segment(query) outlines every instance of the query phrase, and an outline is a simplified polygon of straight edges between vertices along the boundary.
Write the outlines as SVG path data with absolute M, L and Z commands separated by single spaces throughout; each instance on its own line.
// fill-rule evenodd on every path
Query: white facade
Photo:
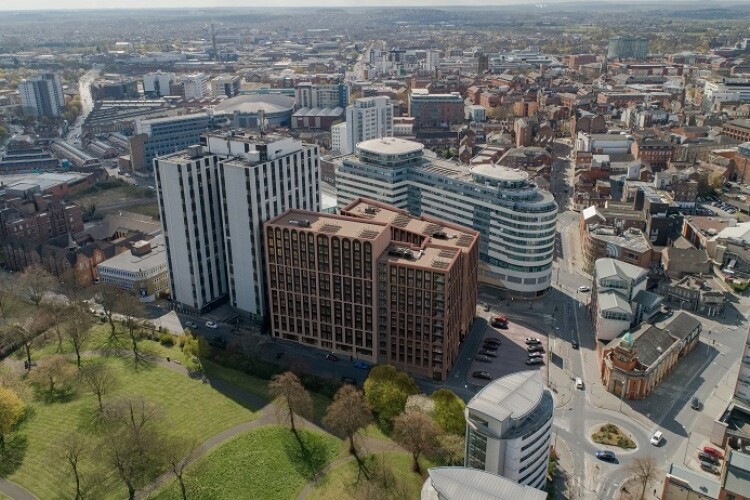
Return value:
M 295 96 L 298 108 L 330 108 L 343 107 L 348 104 L 348 89 L 345 85 L 335 84 L 315 84 L 306 82 L 298 84 L 295 89 Z
M 155 96 L 165 96 L 170 95 L 170 85 L 176 81 L 176 77 L 174 73 L 169 73 L 156 72 L 145 74 L 143 78 L 144 94 Z
M 636 318 L 633 308 L 633 300 L 639 292 L 646 291 L 648 274 L 647 270 L 634 265 L 610 258 L 602 258 L 595 261 L 594 282 L 594 288 L 593 292 L 596 305 L 595 332 L 598 339 L 608 341 L 617 337 L 630 327 Z
M 554 406 L 550 391 L 545 387 L 540 370 L 531 370 L 513 373 L 489 383 L 470 400 L 465 409 L 466 433 L 465 466 L 500 475 L 522 485 L 543 489 L 546 484 L 547 468 L 552 435 L 553 410 Z
M 393 105 L 388 97 L 379 96 L 355 99 L 354 103 L 346 108 L 347 142 L 348 150 L 341 153 L 351 154 L 357 143 L 383 137 L 393 137 Z
M 726 78 L 721 81 L 706 81 L 704 88 L 704 97 L 711 105 L 723 102 L 750 102 L 750 80 L 737 78 Z
M 210 86 L 208 77 L 202 73 L 196 73 L 198 74 L 188 75 L 181 78 L 184 86 L 185 99 L 200 99 L 210 95 Z
M 42 116 L 55 117 L 59 116 L 63 111 L 65 105 L 62 86 L 60 78 L 58 74 L 47 73 L 20 82 L 18 88 L 20 96 L 21 104 L 24 114 L 38 117 Z
M 626 154 L 630 153 L 631 145 L 635 140 L 630 136 L 618 134 L 590 134 L 583 132 L 579 132 L 576 141 L 576 151 L 588 152 L 605 155 Z
M 737 383 L 734 393 L 735 398 L 737 398 L 743 401 L 748 405 L 750 405 L 750 328 L 746 337 L 746 342 L 740 366 Z
M 165 240 L 172 298 L 178 307 L 189 312 L 201 313 L 227 294 L 225 255 L 222 243 L 223 235 L 219 198 L 218 157 L 212 154 L 205 154 L 199 150 L 191 153 L 181 152 L 155 159 L 156 185 L 162 224 Z
M 331 126 L 331 144 L 332 150 L 336 150 L 344 154 L 350 154 L 351 150 L 351 147 L 348 142 L 347 125 L 345 121 Z
M 161 208 L 163 192 L 168 192 L 170 197 L 162 214 L 170 261 L 174 300 L 201 312 L 212 300 L 193 300 L 192 295 L 206 294 L 206 299 L 229 299 L 230 304 L 242 314 L 261 321 L 266 311 L 265 280 L 265 265 L 263 257 L 262 224 L 291 208 L 320 211 L 318 148 L 288 137 L 253 137 L 229 132 L 205 135 L 202 139 L 204 146 L 199 161 L 208 161 L 211 174 L 210 194 L 207 190 L 208 179 L 203 182 L 203 194 L 196 191 L 175 195 L 173 191 L 183 192 L 174 177 L 157 177 Z M 190 280 L 191 261 L 208 256 L 211 251 L 221 255 L 222 269 L 213 276 L 204 275 L 202 281 L 210 284 L 209 278 L 220 280 L 222 286 L 211 288 L 216 294 L 205 292 L 196 279 Z M 183 206 L 190 208 L 193 204 L 216 217 L 210 221 L 215 230 L 194 244 L 184 239 L 174 240 L 172 233 L 176 230 L 179 234 L 196 232 L 193 225 L 185 229 L 185 221 L 194 221 L 192 212 L 183 215 Z M 190 156 L 186 152 L 157 159 L 157 171 L 175 170 L 175 166 Z M 180 196 L 187 196 L 185 204 Z M 190 289 L 195 284 L 196 294 Z

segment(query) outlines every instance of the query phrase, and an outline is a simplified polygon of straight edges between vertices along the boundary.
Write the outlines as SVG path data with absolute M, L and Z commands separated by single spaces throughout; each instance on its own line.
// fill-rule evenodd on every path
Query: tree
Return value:
M 21 273 L 18 279 L 17 286 L 23 297 L 33 303 L 37 309 L 39 308 L 45 293 L 49 292 L 54 287 L 55 281 L 54 277 L 40 265 L 36 264 L 28 267 Z
M 8 320 L 10 318 L 16 316 L 23 305 L 14 291 L 15 283 L 16 280 L 11 278 L 5 278 L 0 281 L 0 319 Z
M 455 393 L 448 389 L 440 389 L 431 394 L 429 398 L 434 401 L 435 405 L 433 417 L 436 423 L 441 429 L 444 432 L 460 435 L 464 434 L 466 425 L 464 415 L 465 404 Z
M 84 303 L 73 303 L 70 307 L 70 313 L 67 317 L 64 327 L 64 331 L 65 337 L 73 349 L 76 355 L 77 365 L 80 370 L 81 367 L 81 353 L 85 344 L 89 342 L 93 335 L 92 329 L 94 325 L 94 318 L 89 314 L 87 305 Z
M 119 382 L 116 374 L 107 364 L 99 362 L 100 363 L 92 363 L 85 366 L 81 369 L 80 378 L 82 382 L 97 398 L 100 414 L 104 413 L 103 397 L 110 393 L 118 386 Z
M 390 428 L 395 417 L 403 412 L 409 395 L 419 394 L 419 389 L 414 381 L 407 373 L 400 372 L 390 365 L 378 365 L 373 368 L 364 384 L 364 392 L 373 410 L 377 414 L 380 425 L 386 428 Z
M 114 321 L 114 315 L 118 310 L 120 301 L 124 295 L 124 292 L 120 289 L 111 285 L 102 285 L 97 297 L 97 301 L 101 305 L 103 313 L 110 327 L 110 341 L 116 341 L 116 329 Z
M 632 475 L 635 476 L 642 486 L 642 491 L 639 499 L 644 499 L 646 489 L 649 483 L 657 477 L 658 471 L 656 460 L 651 456 L 646 456 L 648 457 L 637 458 L 632 461 L 628 466 L 626 470 Z
M 25 413 L 25 406 L 21 400 L 15 392 L 7 388 L 0 386 L 0 452 L 4 451 L 5 447 L 5 438 L 15 427 L 21 420 Z
M 276 399 L 274 401 L 289 420 L 292 432 L 297 435 L 297 431 L 294 418 L 295 414 L 302 417 L 311 417 L 313 408 L 311 396 L 301 383 L 298 377 L 293 372 L 286 372 L 275 376 L 269 385 L 269 393 Z
M 462 465 L 464 461 L 465 443 L 464 437 L 456 434 L 448 433 L 443 433 L 438 436 L 437 441 L 437 446 L 434 452 L 434 459 L 442 465 L 450 466 L 455 465 Z
M 343 436 L 349 438 L 349 452 L 353 455 L 357 456 L 354 440 L 354 435 L 373 421 L 372 411 L 369 403 L 361 391 L 357 390 L 354 386 L 345 383 L 337 392 L 334 397 L 333 401 L 328 407 L 326 415 L 323 420 L 324 424 L 330 427 Z
M 183 500 L 188 500 L 186 485 L 184 479 L 185 470 L 197 457 L 198 445 L 198 441 L 172 436 L 166 439 L 163 450 L 165 462 L 169 467 L 170 471 L 174 474 L 178 482 Z
M 183 356 L 184 354 L 186 364 L 190 369 L 197 370 L 201 370 L 201 361 L 199 360 L 206 358 L 210 353 L 210 347 L 205 338 L 191 335 L 187 335 L 185 341 L 183 348 Z
M 394 421 L 393 439 L 400 445 L 412 454 L 413 462 L 413 472 L 421 473 L 419 459 L 422 454 L 431 454 L 435 449 L 437 444 L 438 430 L 436 426 L 430 417 L 419 411 L 411 411 L 400 414 Z
M 83 500 L 83 490 L 80 465 L 84 457 L 89 451 L 90 446 L 86 436 L 77 431 L 73 431 L 65 434 L 62 438 L 58 440 L 57 444 L 53 449 L 53 458 L 65 462 L 68 467 L 75 481 L 75 500 Z
M 20 321 L 13 322 L 9 327 L 7 331 L 7 336 L 9 336 L 11 341 L 21 344 L 24 347 L 26 355 L 26 366 L 27 370 L 31 369 L 32 362 L 31 355 L 31 347 L 37 340 L 41 336 L 48 330 L 51 324 L 51 317 L 44 312 L 40 312 L 32 316 L 27 317 Z
M 76 375 L 76 371 L 74 367 L 70 365 L 65 357 L 59 353 L 48 358 L 41 362 L 37 369 L 32 372 L 30 376 L 31 381 L 36 385 L 41 392 L 47 392 L 51 397 L 56 392 L 66 393 L 70 390 Z

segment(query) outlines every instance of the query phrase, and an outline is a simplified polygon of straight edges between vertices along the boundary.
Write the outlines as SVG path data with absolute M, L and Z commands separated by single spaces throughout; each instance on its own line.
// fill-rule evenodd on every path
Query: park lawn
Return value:
M 208 360 L 201 360 L 204 372 L 209 378 L 215 377 L 257 396 L 269 402 L 271 401 L 271 397 L 268 392 L 268 388 L 269 380 L 264 379 L 229 368 L 223 366 Z M 310 392 L 313 402 L 313 420 L 320 422 L 325 415 L 328 405 L 332 402 L 329 398 L 314 392 Z
M 138 394 L 157 404 L 163 413 L 161 419 L 168 427 L 171 434 L 203 442 L 211 436 L 237 424 L 254 419 L 256 414 L 214 390 L 207 384 L 157 365 L 143 365 L 135 371 L 132 358 L 113 358 L 103 358 L 119 375 L 119 389 L 108 398 L 113 398 L 121 395 Z M 12 481 L 19 483 L 43 499 L 68 498 L 72 496 L 72 482 L 60 460 L 50 460 L 51 443 L 77 428 L 87 435 L 96 435 L 86 419 L 97 405 L 95 397 L 82 391 L 79 396 L 70 401 L 51 403 L 34 402 L 31 406 L 31 415 L 20 427 L 16 435 L 26 441 L 26 449 L 19 467 L 7 477 Z M 124 488 L 113 478 L 104 479 L 106 494 L 105 498 L 122 498 L 126 496 Z
M 305 500 L 321 500 L 355 498 L 356 484 L 358 473 L 357 463 L 352 460 L 337 466 L 331 470 L 322 478 L 318 482 L 315 487 Z M 411 471 L 412 460 L 410 454 L 403 452 L 384 452 L 368 456 L 366 460 L 382 460 L 394 476 L 399 487 L 403 489 L 403 495 L 398 497 L 404 500 L 419 500 L 423 480 L 420 475 Z M 420 459 L 422 468 L 425 472 L 431 465 L 428 460 Z
M 302 458 L 299 445 L 289 428 L 273 425 L 269 425 L 247 432 L 220 446 L 188 468 L 185 474 L 188 498 L 213 499 L 256 498 L 266 500 L 287 500 L 295 498 L 311 478 L 309 463 Z M 319 470 L 336 456 L 342 447 L 341 440 L 317 431 L 300 430 L 303 440 L 313 452 L 315 467 Z M 154 499 L 161 500 L 181 499 L 179 484 L 175 481 L 155 495 Z

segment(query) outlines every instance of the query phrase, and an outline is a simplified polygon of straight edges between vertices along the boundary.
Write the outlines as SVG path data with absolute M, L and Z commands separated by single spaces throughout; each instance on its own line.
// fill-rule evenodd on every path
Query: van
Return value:
M 578 377 L 576 377 L 575 380 L 575 384 L 577 389 L 582 389 L 584 388 L 584 384 L 582 378 Z
M 663 438 L 663 433 L 660 431 L 656 431 L 653 435 L 650 440 L 650 444 L 655 445 L 653 446 L 658 446 L 660 445 Z

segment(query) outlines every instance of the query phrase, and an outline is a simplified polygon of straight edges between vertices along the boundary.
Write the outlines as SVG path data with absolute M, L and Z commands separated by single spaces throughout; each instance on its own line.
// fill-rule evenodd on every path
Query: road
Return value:
M 69 128 L 65 139 L 79 147 L 80 145 L 80 138 L 82 126 L 86 118 L 93 109 L 94 103 L 90 90 L 90 85 L 99 75 L 101 70 L 97 68 L 93 68 L 80 77 L 79 82 L 79 92 L 82 108 L 82 112 L 73 125 Z

